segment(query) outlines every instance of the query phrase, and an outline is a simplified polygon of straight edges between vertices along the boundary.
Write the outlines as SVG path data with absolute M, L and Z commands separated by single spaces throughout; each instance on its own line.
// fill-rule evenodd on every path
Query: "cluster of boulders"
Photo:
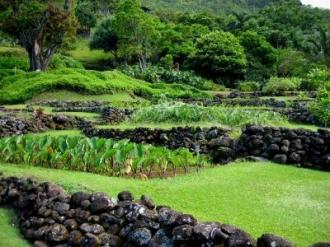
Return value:
M 292 243 L 285 239 L 271 234 L 264 234 L 256 241 L 247 233 L 233 226 L 216 222 L 200 223 L 191 215 L 178 212 L 167 206 L 156 206 L 152 199 L 144 195 L 139 200 L 135 200 L 131 192 L 125 191 L 118 194 L 117 199 L 111 198 L 103 193 L 90 193 L 78 192 L 72 195 L 66 195 L 62 188 L 56 185 L 48 183 L 40 183 L 31 178 L 1 177 L 0 182 L 0 204 L 14 209 L 17 215 L 18 225 L 24 237 L 38 247 L 59 246 L 64 247 L 75 246 L 92 247 L 105 246 L 118 247 L 122 246 L 133 247 L 184 247 L 188 246 L 195 247 L 217 246 L 230 247 L 293 247 Z M 313 246 L 330 246 L 325 244 Z
M 133 111 L 128 109 L 120 109 L 113 107 L 104 107 L 102 110 L 102 119 L 107 123 L 115 124 L 116 123 L 120 123 L 124 121 L 129 119 L 133 113 Z
M 41 117 L 36 117 L 29 119 L 24 120 L 17 118 L 13 116 L 5 115 L 7 116 L 0 116 L 0 137 L 16 135 L 26 134 L 30 132 L 40 132 L 44 131 L 48 129 L 60 130 L 69 129 L 73 129 L 79 126 L 80 122 L 84 120 L 74 117 L 70 117 L 62 115 L 44 115 Z
M 11 116 L 0 116 L 0 137 L 3 137 L 12 135 L 16 135 L 25 134 L 32 130 L 32 129 L 29 122 L 24 120 L 21 120 Z
M 265 158 L 283 164 L 291 164 L 323 170 L 330 171 L 330 131 L 320 129 L 316 132 L 303 129 L 298 129 L 294 130 L 285 128 L 265 127 L 251 125 L 246 127 L 238 141 L 236 149 L 240 157 L 244 157 L 252 155 Z
M 88 108 L 99 107 L 107 105 L 109 105 L 109 102 L 101 101 L 69 101 L 53 100 L 49 100 L 47 101 L 42 101 L 34 103 L 34 105 L 38 105 L 51 107 L 58 108 Z

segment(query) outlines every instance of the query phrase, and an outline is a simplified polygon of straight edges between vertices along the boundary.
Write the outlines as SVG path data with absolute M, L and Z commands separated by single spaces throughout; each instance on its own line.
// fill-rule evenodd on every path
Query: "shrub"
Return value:
M 149 67 L 143 71 L 137 66 L 133 66 L 123 69 L 124 73 L 132 77 L 143 80 L 153 83 L 157 83 L 161 82 L 170 83 L 186 84 L 203 90 L 208 90 L 213 88 L 213 84 L 212 82 L 194 74 L 193 72 L 187 71 L 181 71 L 173 69 L 166 69 L 162 67 L 152 66 Z
M 221 107 L 206 107 L 182 103 L 164 103 L 143 108 L 135 112 L 132 117 L 132 122 L 141 123 L 182 123 L 186 124 L 193 123 L 204 122 L 227 125 L 230 126 L 242 126 L 249 123 L 254 124 L 278 124 L 286 121 L 285 117 L 278 113 L 259 110 L 250 110 L 237 107 L 233 108 Z
M 207 34 L 196 40 L 196 52 L 190 56 L 190 64 L 195 71 L 205 76 L 220 82 L 227 83 L 226 86 L 233 86 L 233 82 L 244 78 L 246 72 L 247 64 L 246 56 L 244 50 L 239 41 L 234 35 L 228 32 L 216 31 Z
M 28 71 L 29 67 L 29 62 L 26 56 L 21 56 L 16 52 L 1 52 L 0 55 L 0 69 L 17 69 L 21 70 Z
M 238 87 L 238 90 L 242 92 L 250 92 L 257 91 L 261 88 L 260 87 L 259 83 L 258 83 L 254 81 L 248 81 L 244 82 L 241 82 Z
M 315 91 L 319 89 L 325 88 L 328 90 L 330 90 L 330 70 L 326 69 L 321 69 L 318 68 L 311 70 L 307 75 L 305 79 L 303 80 L 302 87 L 307 90 L 311 90 Z
M 312 105 L 311 103 L 310 109 L 311 113 L 325 126 L 329 126 L 330 122 L 330 91 L 328 90 L 322 89 L 324 90 L 319 91 L 316 100 Z
M 293 78 L 285 78 L 273 77 L 269 79 L 269 80 L 263 88 L 262 91 L 268 94 L 275 95 L 277 95 L 281 93 L 282 92 L 289 91 L 293 91 L 298 90 L 301 84 L 301 79 L 292 77 Z
M 172 55 L 168 54 L 166 55 L 160 59 L 160 64 L 163 68 L 168 69 L 172 69 L 174 64 L 174 60 Z
M 9 76 L 20 74 L 24 73 L 24 71 L 19 69 L 0 69 L 0 88 L 1 86 L 1 80 L 6 77 Z
M 78 61 L 71 57 L 65 56 L 60 54 L 56 54 L 53 59 L 50 65 L 50 68 L 55 69 L 75 68 L 82 69 L 84 68 L 82 64 Z

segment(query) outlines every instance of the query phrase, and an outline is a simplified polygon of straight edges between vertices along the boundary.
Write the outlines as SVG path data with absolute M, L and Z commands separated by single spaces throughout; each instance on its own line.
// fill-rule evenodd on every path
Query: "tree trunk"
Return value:
M 27 48 L 28 54 L 29 54 L 30 66 L 30 71 L 41 71 L 42 69 L 41 51 L 40 46 L 37 41 L 34 41 L 32 47 Z
M 37 40 L 35 40 L 32 46 L 27 47 L 26 49 L 28 53 L 30 62 L 30 71 L 44 71 L 48 69 L 50 63 L 52 58 L 58 47 L 58 45 L 55 45 L 50 48 L 45 52 L 42 52 L 40 45 Z

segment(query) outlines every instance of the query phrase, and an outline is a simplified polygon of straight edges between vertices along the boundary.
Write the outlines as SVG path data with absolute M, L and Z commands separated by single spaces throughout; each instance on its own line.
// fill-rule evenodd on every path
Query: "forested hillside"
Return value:
M 235 11 L 239 12 L 246 11 L 252 11 L 256 9 L 262 8 L 269 4 L 282 1 L 280 0 L 144 0 L 143 2 L 145 6 L 146 6 L 153 10 L 158 10 L 163 9 L 173 11 L 196 12 L 204 11 L 218 15 L 223 14 L 229 11 Z

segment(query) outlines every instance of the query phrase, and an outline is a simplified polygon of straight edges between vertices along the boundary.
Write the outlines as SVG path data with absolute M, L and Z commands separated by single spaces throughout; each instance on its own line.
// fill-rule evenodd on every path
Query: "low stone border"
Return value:
M 18 217 L 18 223 L 23 236 L 37 247 L 58 246 L 81 246 L 88 247 L 107 246 L 118 247 L 122 246 L 141 247 L 145 246 L 152 247 L 218 246 L 231 247 L 293 247 L 292 243 L 285 239 L 271 234 L 264 234 L 256 241 L 246 232 L 233 226 L 214 222 L 203 223 L 199 222 L 191 215 L 180 213 L 166 206 L 156 206 L 152 199 L 143 195 L 140 200 L 135 200 L 132 194 L 127 191 L 118 194 L 118 199 L 110 198 L 103 193 L 88 194 L 83 192 L 78 192 L 70 196 L 65 194 L 61 187 L 48 183 L 39 183 L 32 178 L 2 177 L 0 181 L 0 204 L 14 209 Z M 315 247 L 320 245 L 312 245 Z
M 83 121 L 82 119 L 75 117 L 70 117 L 62 115 L 44 115 L 41 117 L 35 117 L 29 120 L 22 120 L 12 116 L 0 116 L 0 137 L 4 137 L 9 136 L 25 134 L 32 132 L 42 132 L 48 129 L 61 130 L 69 129 L 73 129 L 80 126 Z
M 294 102 L 292 106 L 290 108 L 286 109 L 272 109 L 272 110 L 288 116 L 289 120 L 297 123 L 310 124 L 316 125 L 319 126 L 324 126 L 316 117 L 311 114 L 308 108 L 308 104 L 305 102 Z
M 291 164 L 308 168 L 330 171 L 330 131 L 320 129 L 316 132 L 303 129 L 298 129 L 294 130 L 285 128 L 263 127 L 259 126 L 247 126 L 239 139 L 236 149 L 236 151 L 240 157 L 246 157 L 251 155 L 258 156 L 283 164 Z

